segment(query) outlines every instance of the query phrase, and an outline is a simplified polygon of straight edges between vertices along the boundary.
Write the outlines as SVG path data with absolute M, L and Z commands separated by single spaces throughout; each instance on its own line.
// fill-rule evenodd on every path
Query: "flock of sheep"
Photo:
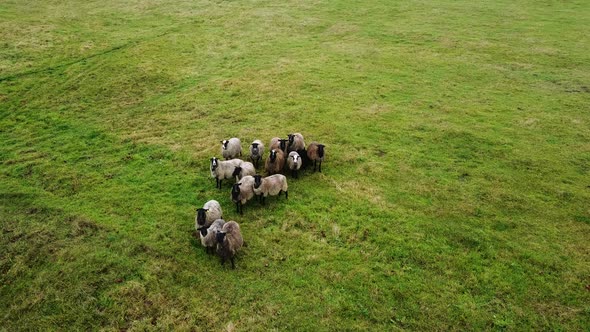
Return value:
M 280 174 L 289 170 L 294 178 L 298 178 L 298 172 L 308 167 L 313 161 L 314 171 L 318 165 L 321 173 L 321 165 L 324 158 L 324 145 L 313 141 L 306 149 L 303 136 L 299 133 L 288 134 L 287 140 L 276 137 L 271 139 L 269 147 L 269 155 L 264 164 L 264 169 L 268 176 L 264 177 L 256 173 L 265 151 L 263 143 L 259 140 L 254 140 L 249 148 L 249 162 L 236 158 L 242 156 L 241 142 L 237 137 L 221 141 L 221 150 L 224 161 L 214 157 L 210 159 L 210 167 L 211 177 L 216 178 L 216 188 L 221 189 L 222 180 L 236 178 L 236 183 L 232 185 L 231 198 L 236 205 L 237 213 L 243 214 L 243 205 L 255 196 L 264 206 L 266 197 L 279 195 L 283 192 L 288 200 L 288 187 L 286 175 Z M 195 227 L 199 235 L 201 243 L 208 253 L 216 251 L 221 258 L 222 266 L 228 258 L 235 269 L 234 256 L 244 243 L 238 222 L 232 221 L 225 222 L 222 218 L 222 209 L 218 201 L 210 199 L 202 208 L 198 208 L 195 220 Z

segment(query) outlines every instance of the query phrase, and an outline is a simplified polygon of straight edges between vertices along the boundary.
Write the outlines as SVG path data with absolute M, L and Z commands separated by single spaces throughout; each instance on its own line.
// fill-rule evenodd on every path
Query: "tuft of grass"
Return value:
M 590 327 L 589 184 L 589 68 L 587 3 L 444 1 L 433 3 L 406 1 L 225 2 L 221 1 L 104 1 L 0 2 L 0 324 L 8 330 L 102 329 L 107 330 L 585 330 Z M 327 145 L 323 174 L 306 171 L 300 179 L 289 179 L 289 200 L 271 197 L 264 208 L 252 200 L 240 216 L 229 198 L 229 183 L 218 191 L 209 176 L 208 159 L 219 154 L 218 140 L 237 135 L 245 145 L 257 138 L 269 142 L 271 137 L 302 131 L 307 142 L 318 141 Z M 220 265 L 217 257 L 207 255 L 194 235 L 194 210 L 210 199 L 221 201 L 225 219 L 239 221 L 247 244 L 237 257 L 235 271 Z

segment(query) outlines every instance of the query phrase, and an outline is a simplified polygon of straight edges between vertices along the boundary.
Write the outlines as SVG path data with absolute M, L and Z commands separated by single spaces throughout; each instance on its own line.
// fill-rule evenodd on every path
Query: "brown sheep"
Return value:
M 279 173 L 283 170 L 285 163 L 285 157 L 284 152 L 278 149 L 273 149 L 270 151 L 270 155 L 267 159 L 265 163 L 265 169 L 269 176 L 270 175 Z
M 313 161 L 314 165 L 314 171 L 316 170 L 316 166 L 318 161 L 319 161 L 319 172 L 321 172 L 321 166 L 325 156 L 324 151 L 325 146 L 316 142 L 311 142 L 307 149 L 307 154 L 310 161 L 310 162 Z

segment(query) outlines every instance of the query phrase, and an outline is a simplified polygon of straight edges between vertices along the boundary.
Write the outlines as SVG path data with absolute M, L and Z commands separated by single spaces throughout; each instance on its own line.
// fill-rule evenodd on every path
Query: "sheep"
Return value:
M 203 206 L 203 208 L 198 208 L 197 213 L 195 219 L 195 228 L 198 230 L 201 226 L 209 227 L 214 220 L 222 218 L 222 210 L 220 205 L 218 201 L 214 200 L 208 200 Z
M 233 185 L 231 193 L 231 198 L 234 203 L 236 203 L 236 212 L 242 214 L 243 214 L 243 205 L 255 195 L 253 188 L 254 182 L 254 177 L 249 175 L 242 177 L 241 181 Z
M 264 153 L 264 147 L 263 143 L 259 140 L 254 140 L 251 145 L 249 149 L 250 151 L 250 159 L 254 164 L 256 169 L 257 169 L 259 165 L 259 161 L 261 160 Z
M 288 147 L 287 151 L 290 152 L 300 150 L 305 148 L 305 143 L 302 134 L 298 133 L 293 133 L 295 134 L 289 134 L 288 137 L 289 140 Z
M 306 170 L 309 165 L 310 165 L 310 161 L 308 155 L 307 156 L 307 151 L 305 148 L 295 151 L 299 154 L 301 161 L 301 169 Z
M 242 162 L 240 165 L 235 167 L 233 172 L 232 175 L 236 178 L 236 182 L 240 180 L 242 178 L 247 175 L 252 175 L 252 176 L 256 174 L 256 170 L 253 164 L 249 162 Z
M 285 163 L 285 157 L 283 151 L 282 151 L 278 149 L 271 149 L 270 154 L 265 163 L 265 169 L 269 176 L 270 175 L 280 173 L 284 167 Z
M 216 247 L 217 242 L 216 235 L 217 232 L 222 230 L 222 226 L 226 223 L 223 219 L 216 219 L 209 227 L 203 226 L 196 228 L 199 232 L 201 244 L 205 247 L 207 253 L 214 252 Z
M 231 138 L 228 140 L 224 140 L 220 141 L 222 144 L 221 149 L 222 155 L 226 160 L 233 159 L 242 155 L 242 152 L 241 143 L 239 139 L 234 137 L 235 138 Z
M 265 198 L 269 195 L 274 196 L 278 194 L 280 196 L 281 192 L 285 192 L 286 199 L 288 199 L 288 187 L 287 180 L 285 176 L 281 174 L 276 174 L 263 178 L 259 175 L 254 175 L 254 185 L 253 190 L 256 195 L 261 195 L 261 201 L 264 206 L 265 202 Z
M 216 233 L 217 245 L 217 252 L 221 259 L 221 264 L 224 265 L 225 261 L 229 258 L 232 265 L 232 269 L 236 269 L 235 268 L 234 258 L 237 252 L 242 246 L 244 242 L 241 234 L 240 227 L 238 223 L 234 221 L 229 221 L 223 225 L 222 229 Z
M 307 154 L 310 161 L 310 162 L 313 161 L 314 165 L 314 172 L 316 171 L 316 167 L 318 160 L 319 162 L 319 172 L 321 172 L 321 165 L 325 155 L 324 156 L 324 151 L 325 145 L 317 143 L 318 142 L 311 142 L 307 149 Z
M 279 149 L 285 153 L 287 152 L 288 140 L 289 139 L 280 139 L 279 137 L 275 137 L 271 139 L 269 146 L 270 146 L 269 150 L 275 149 Z
M 299 170 L 302 166 L 302 161 L 300 155 L 295 151 L 291 151 L 293 152 L 290 152 L 288 157 L 287 160 L 287 165 L 289 170 L 291 170 L 292 175 L 294 178 L 298 178 L 298 172 Z
M 242 165 L 243 161 L 239 159 L 234 159 L 223 161 L 221 161 L 215 157 L 210 159 L 210 167 L 211 177 L 216 178 L 216 188 L 221 189 L 221 184 L 223 179 L 229 179 L 234 177 L 233 173 L 234 173 L 236 167 Z

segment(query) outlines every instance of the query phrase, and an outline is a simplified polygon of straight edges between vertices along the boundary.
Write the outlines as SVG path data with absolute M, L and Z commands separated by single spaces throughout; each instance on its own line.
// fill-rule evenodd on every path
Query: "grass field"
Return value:
M 34 1 L 0 0 L 0 330 L 195 330 L 199 331 L 488 330 L 590 330 L 590 1 L 256 1 L 60 0 Z M 264 208 L 252 200 L 239 217 L 229 198 L 230 184 L 218 191 L 209 175 L 208 158 L 219 154 L 219 140 L 237 135 L 245 142 L 293 133 L 302 131 L 308 143 L 314 140 L 327 144 L 323 173 L 310 173 L 290 182 L 289 199 L 270 199 Z M 221 201 L 225 219 L 239 221 L 247 245 L 237 258 L 235 271 L 223 266 L 193 238 L 195 209 L 211 198 Z

